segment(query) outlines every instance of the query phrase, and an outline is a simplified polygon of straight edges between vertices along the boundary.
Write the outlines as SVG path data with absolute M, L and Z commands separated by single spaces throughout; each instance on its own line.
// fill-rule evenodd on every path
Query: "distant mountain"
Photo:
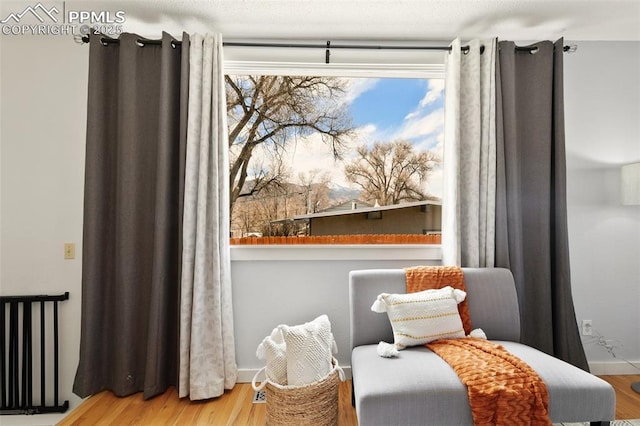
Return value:
M 358 199 L 361 193 L 361 190 L 346 187 L 331 183 L 329 185 L 329 198 L 333 201 L 338 202 L 356 199 Z
M 349 200 L 356 199 L 360 196 L 361 190 L 346 187 L 333 183 L 329 183 L 327 186 L 329 190 L 328 195 L 333 204 Z M 280 185 L 286 187 L 290 193 L 294 194 L 299 193 L 303 193 L 307 189 L 303 186 L 295 183 L 287 182 Z M 245 196 L 256 195 L 258 194 L 251 194 L 251 188 L 255 186 L 255 181 L 251 180 L 247 180 L 241 192 Z M 314 187 L 322 184 L 313 184 Z

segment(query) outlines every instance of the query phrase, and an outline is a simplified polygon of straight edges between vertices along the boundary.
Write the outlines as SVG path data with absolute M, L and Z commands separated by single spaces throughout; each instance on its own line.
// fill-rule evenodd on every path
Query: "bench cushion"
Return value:
M 490 339 L 519 341 L 520 327 L 517 296 L 511 272 L 507 269 L 495 268 L 463 268 L 470 313 L 474 328 L 481 328 Z M 371 305 L 380 293 L 404 293 L 406 289 L 405 272 L 401 269 L 382 269 L 378 270 L 362 270 L 350 272 L 350 302 L 351 348 L 362 345 L 376 344 L 380 341 L 393 342 L 393 334 L 388 317 L 371 311 Z
M 427 348 L 420 346 L 407 349 L 401 353 L 399 358 L 389 359 L 378 357 L 375 344 L 355 347 L 352 353 L 352 371 L 356 405 L 360 425 L 386 425 L 393 424 L 414 425 L 472 425 L 472 419 L 465 387 L 448 364 Z M 549 394 L 549 408 L 551 420 L 555 422 L 610 421 L 614 418 L 615 395 L 611 386 L 604 381 L 567 363 L 522 344 L 508 341 L 496 341 L 509 351 L 530 365 L 540 376 L 547 386 Z

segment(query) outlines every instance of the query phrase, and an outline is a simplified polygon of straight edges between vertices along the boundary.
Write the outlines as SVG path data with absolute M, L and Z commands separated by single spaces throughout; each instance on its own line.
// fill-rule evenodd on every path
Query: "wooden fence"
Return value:
M 441 235 L 437 234 L 429 234 L 425 235 L 419 234 L 358 234 L 354 235 L 305 236 L 283 236 L 253 237 L 231 238 L 230 245 L 288 245 L 337 244 L 351 245 L 370 244 L 441 244 Z

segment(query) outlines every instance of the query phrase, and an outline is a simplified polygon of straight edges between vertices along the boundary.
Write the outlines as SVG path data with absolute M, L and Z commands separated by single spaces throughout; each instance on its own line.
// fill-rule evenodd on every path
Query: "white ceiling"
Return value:
M 214 0 L 77 1 L 67 1 L 67 7 L 86 8 L 92 10 L 123 10 L 126 14 L 125 31 L 138 33 L 144 36 L 158 36 L 162 30 L 177 35 L 182 31 L 193 32 L 220 31 L 227 40 L 279 39 L 296 41 L 305 40 L 360 41 L 449 41 L 456 37 L 464 39 L 494 37 L 506 40 L 537 40 L 564 37 L 568 40 L 640 40 L 640 0 L 615 1 L 551 0 Z

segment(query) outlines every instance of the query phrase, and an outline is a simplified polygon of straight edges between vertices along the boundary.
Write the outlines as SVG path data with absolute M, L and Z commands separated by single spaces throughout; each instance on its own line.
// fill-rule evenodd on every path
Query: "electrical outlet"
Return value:
M 64 259 L 75 259 L 75 244 L 73 243 L 65 243 L 64 246 Z
M 588 336 L 594 335 L 593 334 L 592 320 L 582 320 L 582 334 Z

